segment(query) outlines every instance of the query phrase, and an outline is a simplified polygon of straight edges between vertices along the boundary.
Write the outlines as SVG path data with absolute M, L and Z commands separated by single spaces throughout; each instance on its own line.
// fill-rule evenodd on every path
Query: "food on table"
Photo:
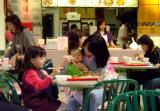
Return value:
M 48 6 L 52 5 L 52 3 L 53 5 L 52 0 L 43 0 L 42 3 L 43 5 Z
M 113 5 L 114 1 L 115 0 L 104 0 L 103 3 L 104 5 L 109 6 Z
M 117 0 L 116 3 L 118 5 L 124 5 L 125 4 L 125 0 Z
M 139 61 L 133 61 L 129 64 L 145 64 L 143 62 Z
M 70 5 L 75 5 L 76 4 L 76 0 L 68 0 L 68 3 L 72 4 Z
M 94 76 L 94 73 L 91 71 L 84 71 L 82 74 L 83 77 L 90 76 Z

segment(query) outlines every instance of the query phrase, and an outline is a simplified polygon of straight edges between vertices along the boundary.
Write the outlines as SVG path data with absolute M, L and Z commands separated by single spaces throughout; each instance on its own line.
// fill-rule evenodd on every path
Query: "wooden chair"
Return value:
M 126 92 L 122 94 L 121 94 L 113 99 L 113 100 L 109 106 L 109 111 L 159 111 L 160 106 L 158 105 L 159 103 L 159 99 L 157 102 L 157 96 L 160 97 L 160 91 L 150 90 L 138 90 L 134 91 Z M 139 104 L 139 99 L 141 96 L 141 101 Z
M 100 109 L 98 110 L 103 111 L 107 110 L 107 107 L 106 108 L 104 104 L 106 103 L 104 102 L 107 102 L 107 106 L 110 104 L 110 103 L 114 98 L 115 97 L 120 94 L 125 92 L 129 90 L 129 86 L 132 85 L 134 85 L 136 90 L 137 88 L 138 90 L 139 86 L 138 83 L 134 80 L 130 79 L 126 79 L 122 80 L 115 79 L 113 80 L 106 80 L 98 83 L 92 86 L 88 91 L 85 97 L 84 98 L 84 102 L 82 107 L 82 111 L 90 111 L 90 101 L 91 91 L 93 91 L 93 90 L 98 88 L 103 89 L 103 96 L 101 101 L 102 105 Z

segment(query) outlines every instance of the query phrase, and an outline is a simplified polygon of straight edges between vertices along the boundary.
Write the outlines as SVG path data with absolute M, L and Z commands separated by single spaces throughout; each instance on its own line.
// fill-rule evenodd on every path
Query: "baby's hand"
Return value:
M 69 63 L 73 62 L 73 58 L 74 59 L 71 55 L 65 55 L 64 57 L 68 62 Z

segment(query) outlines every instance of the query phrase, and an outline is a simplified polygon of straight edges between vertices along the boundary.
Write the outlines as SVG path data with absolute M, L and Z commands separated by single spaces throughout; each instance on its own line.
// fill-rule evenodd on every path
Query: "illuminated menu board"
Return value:
M 58 5 L 58 0 L 42 0 L 42 6 L 45 7 L 57 7 Z
M 138 7 L 138 0 L 42 0 L 42 5 L 45 6 L 49 7 L 53 6 L 62 7 Z

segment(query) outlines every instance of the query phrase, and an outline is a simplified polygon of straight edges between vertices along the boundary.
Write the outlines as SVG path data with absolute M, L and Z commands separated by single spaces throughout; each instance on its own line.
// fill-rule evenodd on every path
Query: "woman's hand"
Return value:
M 16 54 L 16 59 L 19 60 L 23 60 L 24 59 L 24 55 L 18 54 Z
M 156 67 L 157 65 L 160 69 L 160 63 L 156 64 Z
M 144 56 L 144 54 L 135 54 L 134 56 L 138 58 L 138 60 L 143 60 Z
M 110 43 L 110 47 L 115 48 L 116 48 L 116 46 L 113 42 L 112 40 Z

